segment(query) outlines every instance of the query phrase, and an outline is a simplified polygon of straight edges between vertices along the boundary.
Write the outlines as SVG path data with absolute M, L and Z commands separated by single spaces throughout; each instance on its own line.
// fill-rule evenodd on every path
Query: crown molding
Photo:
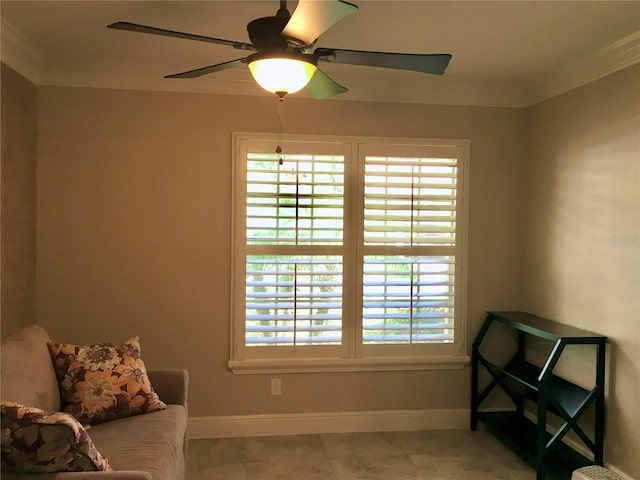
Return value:
M 0 60 L 8 66 L 12 68 L 32 82 L 37 85 L 41 83 L 43 76 L 43 71 L 45 64 L 45 56 L 38 49 L 34 47 L 10 24 L 2 17 L 0 25 Z
M 528 106 L 533 105 L 589 83 L 631 66 L 640 62 L 640 30 L 605 47 L 599 49 L 567 65 L 548 71 L 533 79 L 528 84 Z

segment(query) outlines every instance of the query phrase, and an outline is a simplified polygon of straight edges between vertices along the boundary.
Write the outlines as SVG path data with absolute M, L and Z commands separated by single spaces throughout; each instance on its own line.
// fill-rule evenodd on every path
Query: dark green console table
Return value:
M 472 379 L 471 430 L 477 430 L 479 420 L 537 470 L 537 480 L 545 480 L 547 474 L 554 479 L 569 479 L 573 470 L 588 465 L 603 463 L 605 408 L 605 355 L 606 337 L 594 333 L 558 323 L 523 312 L 489 312 L 472 346 Z M 567 345 L 595 345 L 596 355 L 593 367 L 594 377 L 594 386 L 588 390 L 552 373 Z M 498 366 L 481 353 L 482 344 L 488 332 L 497 322 L 514 331 L 517 337 L 517 349 L 512 358 L 503 366 Z M 553 343 L 551 351 L 542 368 L 525 360 L 528 336 L 537 337 Z M 480 407 L 490 394 L 499 385 L 514 403 L 516 410 L 502 411 L 482 411 Z M 572 429 L 593 455 L 592 461 L 560 440 Z M 578 419 L 591 408 L 595 411 L 593 426 L 588 435 L 578 423 Z M 557 415 L 563 423 L 554 434 L 547 432 L 547 412 Z M 524 400 L 535 401 L 537 419 L 532 421 L 525 417 Z M 483 389 L 479 390 L 479 369 L 481 365 L 490 375 L 490 381 Z

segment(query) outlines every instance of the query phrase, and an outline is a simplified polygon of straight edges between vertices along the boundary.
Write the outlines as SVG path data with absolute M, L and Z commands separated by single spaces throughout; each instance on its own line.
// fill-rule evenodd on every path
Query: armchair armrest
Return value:
M 150 369 L 147 371 L 149 378 L 154 390 L 158 395 L 162 401 L 168 404 L 175 404 L 182 405 L 186 408 L 187 404 L 189 376 L 187 370 L 176 368 L 165 368 L 163 369 Z

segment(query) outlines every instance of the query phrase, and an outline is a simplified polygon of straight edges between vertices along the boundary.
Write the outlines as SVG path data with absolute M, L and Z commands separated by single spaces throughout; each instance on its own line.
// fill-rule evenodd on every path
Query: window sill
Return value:
M 317 372 L 349 372 L 431 370 L 442 370 L 463 369 L 470 361 L 470 357 L 465 355 L 453 356 L 407 357 L 385 357 L 345 359 L 325 359 L 321 358 L 305 359 L 286 359 L 230 360 L 227 365 L 234 374 L 263 374 Z

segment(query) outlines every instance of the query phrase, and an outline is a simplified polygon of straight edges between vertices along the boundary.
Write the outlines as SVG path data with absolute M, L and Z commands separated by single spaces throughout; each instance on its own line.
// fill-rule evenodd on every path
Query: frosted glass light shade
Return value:
M 297 92 L 306 86 L 313 76 L 316 70 L 316 66 L 309 62 L 303 60 L 288 58 L 262 58 L 251 61 L 248 65 L 253 77 L 260 86 L 269 92 L 289 94 Z

